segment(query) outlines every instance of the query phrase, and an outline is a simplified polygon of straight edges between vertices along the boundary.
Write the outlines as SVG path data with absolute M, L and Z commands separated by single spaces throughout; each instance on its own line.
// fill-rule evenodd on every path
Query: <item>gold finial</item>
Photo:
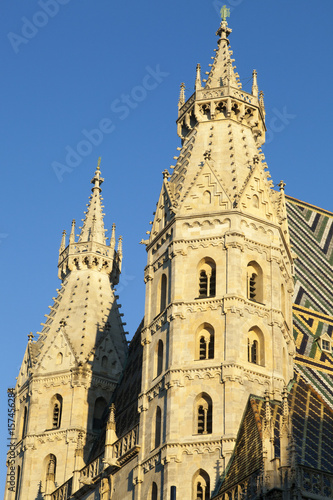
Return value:
M 221 12 L 222 21 L 226 23 L 227 17 L 230 17 L 230 10 L 225 4 L 221 9 L 220 14 Z
M 100 170 L 101 157 L 99 157 L 97 166 L 97 170 Z

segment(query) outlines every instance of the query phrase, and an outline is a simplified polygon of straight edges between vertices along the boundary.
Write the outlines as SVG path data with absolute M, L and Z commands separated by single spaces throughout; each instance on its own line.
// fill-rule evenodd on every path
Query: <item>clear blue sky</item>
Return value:
M 107 0 L 52 0 L 53 10 L 46 0 L 21 2 L 3 0 L 0 19 L 1 95 L 1 143 L 0 160 L 2 175 L 0 238 L 1 273 L 1 330 L 3 343 L 1 369 L 1 421 L 0 488 L 4 489 L 6 428 L 6 388 L 14 386 L 26 345 L 28 332 L 38 332 L 59 285 L 57 277 L 57 261 L 62 229 L 69 230 L 72 218 L 80 222 L 90 193 L 90 183 L 98 158 L 102 156 L 103 190 L 107 228 L 116 223 L 118 233 L 124 236 L 124 273 L 119 292 L 127 326 L 132 336 L 143 315 L 144 303 L 143 273 L 146 257 L 145 248 L 138 242 L 147 235 L 162 181 L 162 171 L 170 166 L 179 144 L 175 125 L 180 82 L 185 81 L 188 98 L 193 91 L 196 63 L 201 62 L 203 72 L 207 70 L 216 44 L 215 33 L 219 24 L 217 9 L 223 2 L 170 0 L 166 2 L 111 2 Z M 286 193 L 332 211 L 332 169 L 332 36 L 333 1 L 300 0 L 271 2 L 264 0 L 224 0 L 232 9 L 229 25 L 234 30 L 230 38 L 238 71 L 244 84 L 250 80 L 253 68 L 257 69 L 260 89 L 264 90 L 270 141 L 264 149 L 274 183 L 286 181 Z M 66 152 L 78 149 L 82 152 L 71 165 L 69 172 Z M 96 143 L 87 147 L 85 134 L 101 126 L 104 132 L 89 137 Z M 55 161 L 66 166 L 67 172 L 54 172 Z

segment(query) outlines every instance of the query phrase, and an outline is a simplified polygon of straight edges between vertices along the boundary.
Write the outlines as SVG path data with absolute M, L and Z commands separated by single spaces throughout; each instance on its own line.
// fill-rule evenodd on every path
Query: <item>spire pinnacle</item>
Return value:
M 253 80 L 252 89 L 252 95 L 256 97 L 258 97 L 259 87 L 258 89 L 257 75 L 257 71 L 255 70 L 253 70 L 252 76 Z
M 179 110 L 185 103 L 185 84 L 183 83 L 181 83 L 180 90 L 180 95 L 178 105 Z
M 75 243 L 75 223 L 76 223 L 74 219 L 73 219 L 71 228 L 71 232 L 69 238 L 69 243 L 71 244 Z
M 59 251 L 59 255 L 65 250 L 66 246 L 66 232 L 65 229 L 62 233 L 62 238 L 60 247 Z
M 196 71 L 196 77 L 195 86 L 195 90 L 200 90 L 202 88 L 201 77 L 201 65 L 199 64 L 197 64 Z
M 115 248 L 116 237 L 115 239 L 116 224 L 114 222 L 112 225 L 112 231 L 110 241 L 110 246 L 112 249 L 113 251 Z
M 122 245 L 123 237 L 121 236 L 119 236 L 118 244 L 117 253 L 120 259 L 121 259 L 123 254 L 122 251 Z

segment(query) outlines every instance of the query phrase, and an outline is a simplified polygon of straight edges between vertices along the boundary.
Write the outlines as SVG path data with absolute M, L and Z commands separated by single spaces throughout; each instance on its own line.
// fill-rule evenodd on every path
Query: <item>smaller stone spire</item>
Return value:
M 200 64 L 197 64 L 196 71 L 196 77 L 195 86 L 195 90 L 199 90 L 202 89 L 201 74 L 201 68 Z
M 109 465 L 115 465 L 116 461 L 113 457 L 113 444 L 117 441 L 116 426 L 116 421 L 115 414 L 116 412 L 115 405 L 112 403 L 110 407 L 110 411 L 108 420 L 106 428 L 105 445 L 105 455 L 104 462 Z
M 72 223 L 70 236 L 69 238 L 69 242 L 70 244 L 74 244 L 75 242 L 75 227 L 76 221 L 73 219 Z
M 117 258 L 118 264 L 119 272 L 121 272 L 122 264 L 123 253 L 122 248 L 122 243 L 123 239 L 122 236 L 120 236 L 118 241 L 117 254 L 118 260 Z
M 66 246 L 66 232 L 65 229 L 62 233 L 62 237 L 61 244 L 59 250 L 59 255 L 65 250 Z
M 288 400 L 288 394 L 287 387 L 285 387 L 282 393 L 282 414 L 280 417 L 280 467 L 287 467 L 289 464 L 289 457 L 291 437 L 291 433 L 290 416 Z
M 178 105 L 179 110 L 185 103 L 185 84 L 183 83 L 181 83 L 180 90 L 180 95 Z
M 46 479 L 45 494 L 44 498 L 47 500 L 51 500 L 51 493 L 54 491 L 55 487 L 55 469 L 56 465 L 55 458 L 52 454 L 51 456 L 47 467 Z
M 110 246 L 112 249 L 113 251 L 115 248 L 116 239 L 115 237 L 116 225 L 114 222 L 112 225 L 112 231 L 110 241 Z
M 120 258 L 121 256 L 122 258 L 123 253 L 122 252 L 122 242 L 123 238 L 124 237 L 120 236 L 118 241 L 118 245 L 117 252 Z
M 82 437 L 82 433 L 79 433 L 77 442 L 77 446 L 75 452 L 75 458 L 73 475 L 72 488 L 72 493 L 76 492 L 80 487 L 80 481 L 79 483 L 80 476 L 80 472 L 84 465 L 83 455 L 84 449 Z
M 252 75 L 253 82 L 252 85 L 252 95 L 256 97 L 258 97 L 259 88 L 258 87 L 257 76 L 257 72 L 254 68 Z

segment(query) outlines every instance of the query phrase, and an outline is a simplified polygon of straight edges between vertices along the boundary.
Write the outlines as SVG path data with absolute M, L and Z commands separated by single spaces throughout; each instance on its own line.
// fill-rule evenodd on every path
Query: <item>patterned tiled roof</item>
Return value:
M 333 214 L 329 212 L 287 196 L 287 210 L 289 227 L 293 249 L 298 257 L 295 262 L 295 290 L 293 311 L 294 333 L 297 354 L 295 359 L 298 371 L 310 385 L 312 385 L 325 401 L 333 408 L 333 355 L 322 350 L 319 338 L 326 333 L 333 341 Z
M 289 229 L 293 248 L 298 257 L 295 263 L 295 273 L 296 277 L 294 303 L 296 304 L 333 317 L 333 303 L 332 298 L 333 276 L 333 214 L 329 212 L 287 196 L 287 209 Z
M 321 209 L 290 197 L 286 197 L 289 229 L 293 250 L 298 257 L 295 261 L 295 290 L 293 310 L 293 325 L 296 348 L 295 367 L 295 378 L 288 397 L 296 455 L 295 460 L 297 465 L 333 474 L 333 355 L 322 350 L 319 340 L 322 335 L 326 335 L 333 340 L 333 213 Z M 233 455 L 219 485 L 216 498 L 222 498 L 223 493 L 229 491 L 236 485 L 259 474 L 263 468 L 261 431 L 261 427 L 264 417 L 264 400 L 253 395 L 247 408 L 240 428 Z M 282 407 L 281 403 L 271 402 L 275 439 L 275 455 L 280 457 L 279 429 Z
M 295 447 L 295 465 L 303 466 L 333 474 L 333 411 L 309 383 L 304 378 L 300 373 L 296 373 L 294 382 L 289 393 L 288 400 L 292 426 L 292 431 Z M 221 494 L 230 490 L 236 485 L 259 475 L 263 471 L 262 438 L 262 426 L 265 415 L 265 404 L 263 399 L 252 396 L 246 409 L 236 442 L 235 448 L 231 459 L 225 473 L 222 477 L 216 494 L 219 499 Z M 272 423 L 274 427 L 275 451 L 275 457 L 280 457 L 280 417 L 282 413 L 282 406 L 280 402 L 272 401 L 271 405 Z
M 222 485 L 219 492 L 228 490 L 256 472 L 259 474 L 262 468 L 262 456 L 261 423 L 260 414 L 262 406 L 262 401 L 258 401 L 254 398 L 250 398 L 243 420 L 241 424 L 233 455 L 225 472 L 221 479 Z
M 313 388 L 312 384 L 308 384 L 300 374 L 298 374 L 289 398 L 292 421 L 293 435 L 296 447 L 297 464 L 317 469 L 333 474 L 333 411 Z

